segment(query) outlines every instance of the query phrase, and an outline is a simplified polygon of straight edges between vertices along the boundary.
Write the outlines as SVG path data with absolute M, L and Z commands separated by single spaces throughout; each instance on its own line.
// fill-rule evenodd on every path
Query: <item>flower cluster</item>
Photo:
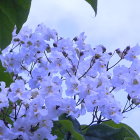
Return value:
M 8 116 L 11 122 L 11 123 L 0 116 L 1 117 L 0 124 L 0 139 L 9 139 L 40 140 L 47 139 L 52 140 L 56 139 L 56 136 L 52 135 L 51 131 L 53 127 L 53 121 L 58 119 L 59 116 L 65 113 L 76 118 L 89 112 L 97 115 L 93 116 L 97 119 L 94 121 L 99 123 L 107 119 L 111 119 L 117 123 L 121 121 L 123 117 L 123 113 L 128 111 L 133 104 L 138 105 L 140 102 L 140 96 L 139 92 L 140 86 L 140 61 L 138 57 L 140 54 L 140 46 L 136 45 L 134 48 L 127 47 L 122 51 L 118 49 L 113 53 L 107 52 L 105 46 L 100 45 L 95 48 L 93 48 L 89 45 L 85 43 L 86 36 L 82 33 L 78 36 L 72 39 L 59 37 L 56 31 L 45 27 L 46 26 L 42 24 L 37 26 L 34 32 L 26 27 L 23 28 L 18 35 L 13 31 L 13 38 L 11 43 L 2 53 L 0 57 L 3 67 L 5 67 L 7 72 L 13 76 L 13 83 L 11 83 L 10 87 L 6 87 L 4 82 L 0 82 L 0 109 L 4 116 Z M 119 102 L 115 98 L 114 94 L 123 89 L 128 95 L 128 100 L 132 102 L 131 106 L 122 108 Z M 111 66 L 109 63 L 115 52 L 119 57 L 118 62 Z M 117 64 L 121 61 L 130 61 L 129 66 Z

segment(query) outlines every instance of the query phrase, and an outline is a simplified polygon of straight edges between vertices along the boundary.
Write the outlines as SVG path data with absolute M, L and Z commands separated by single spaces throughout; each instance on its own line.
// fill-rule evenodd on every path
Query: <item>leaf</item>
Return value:
M 84 140 L 83 136 L 74 129 L 73 123 L 69 120 L 58 120 L 60 121 L 55 121 L 54 124 L 54 128 L 53 126 L 52 133 L 53 135 L 57 135 L 58 139 L 56 140 L 60 140 L 65 139 L 63 140 L 70 138 L 73 140 Z
M 63 139 L 65 134 L 63 130 L 62 125 L 58 122 L 60 121 L 54 121 L 53 124 L 52 133 L 53 135 L 57 135 L 57 140 L 62 140 Z
M 79 121 L 78 123 L 77 119 L 73 118 L 72 116 L 68 116 L 68 115 L 64 113 L 65 114 L 62 114 L 59 118 L 59 120 L 70 120 L 72 122 L 74 129 L 78 132 L 82 131 L 81 130 L 81 127 Z
M 12 38 L 12 32 L 14 28 L 14 23 L 10 21 L 8 17 L 4 16 L 3 15 L 2 11 L 0 9 L 0 21 L 1 19 L 0 26 L 0 48 L 3 49 L 8 45 L 9 45 L 10 42 Z
M 61 120 L 59 121 L 60 123 L 63 127 L 63 130 L 64 128 L 67 132 L 71 132 L 70 133 L 75 140 L 84 140 L 83 136 L 76 131 L 74 129 L 72 122 L 68 120 Z
M 125 140 L 136 140 L 133 138 L 127 137 L 125 138 L 123 139 Z
M 91 136 L 85 136 L 85 140 L 104 140 L 104 139 Z
M 11 86 L 9 85 L 13 82 L 12 77 L 8 72 L 5 72 L 6 70 L 2 65 L 0 61 L 0 81 L 4 81 L 6 84 L 6 86 Z
M 97 14 L 97 0 L 86 0 L 92 7 L 93 8 L 95 12 L 95 17 Z
M 90 125 L 81 125 L 82 134 L 85 134 L 89 126 Z
M 117 124 L 112 121 L 107 121 L 102 124 L 105 124 L 114 128 L 120 128 L 124 127 L 125 128 L 129 131 L 134 135 L 136 140 L 140 140 L 140 139 L 137 133 L 129 126 L 123 123 L 121 123 Z
M 10 124 L 13 125 L 13 121 L 11 120 L 10 115 L 12 112 L 12 107 L 10 106 L 6 108 L 6 107 L 3 108 L 0 113 L 0 118 L 2 121 L 3 119 L 6 124 Z
M 85 135 L 85 139 L 88 140 L 93 139 L 97 140 L 95 139 L 100 140 L 124 140 L 126 138 L 134 138 L 132 139 L 136 140 L 134 135 L 127 129 L 123 127 L 121 128 L 114 128 L 105 124 L 96 124 L 98 125 L 93 125 L 88 128 L 86 133 Z
M 14 28 L 16 24 L 17 29 L 17 33 L 19 32 L 23 24 L 27 19 L 29 12 L 31 4 L 31 0 L 0 0 L 0 21 L 1 19 L 0 24 L 0 48 L 3 49 L 10 44 L 11 38 L 12 40 L 12 33 L 14 29 Z

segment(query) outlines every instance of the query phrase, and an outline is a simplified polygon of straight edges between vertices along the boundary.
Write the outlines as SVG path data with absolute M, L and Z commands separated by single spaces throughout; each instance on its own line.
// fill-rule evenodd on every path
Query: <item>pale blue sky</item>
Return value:
M 96 17 L 94 17 L 94 12 L 90 5 L 83 0 L 32 0 L 32 5 L 28 20 L 25 25 L 32 27 L 30 28 L 35 28 L 37 24 L 44 23 L 47 27 L 56 29 L 61 36 L 66 37 L 73 37 L 79 34 L 84 31 L 87 36 L 87 40 L 86 42 L 95 46 L 99 44 L 103 44 L 105 46 L 110 50 L 113 50 L 119 48 L 124 48 L 129 45 L 133 46 L 138 43 L 140 43 L 140 0 L 98 0 L 98 13 Z M 137 108 L 137 110 L 133 111 L 128 114 L 128 118 L 123 121 L 128 124 L 135 129 L 135 130 L 140 136 L 140 122 L 139 120 L 140 116 L 140 112 Z M 83 120 L 87 120 L 89 122 L 87 118 Z

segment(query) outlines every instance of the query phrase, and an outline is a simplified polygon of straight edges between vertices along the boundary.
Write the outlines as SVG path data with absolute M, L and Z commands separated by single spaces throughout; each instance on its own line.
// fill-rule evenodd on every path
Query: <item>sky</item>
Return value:
M 38 24 L 43 23 L 48 27 L 52 29 L 56 29 L 60 36 L 68 38 L 68 37 L 72 38 L 78 35 L 84 31 L 87 36 L 86 42 L 92 46 L 96 46 L 100 44 L 104 45 L 108 50 L 112 51 L 118 48 L 124 48 L 127 46 L 133 46 L 140 42 L 140 0 L 98 0 L 98 12 L 96 18 L 92 7 L 84 0 L 32 0 L 31 10 L 27 22 L 24 24 L 34 29 Z M 140 120 L 139 122 L 140 114 L 140 108 L 136 110 L 132 111 L 126 115 L 126 119 L 123 121 L 129 125 L 140 135 Z M 86 115 L 85 117 L 86 123 L 90 123 L 89 122 Z M 82 122 L 83 119 L 79 120 Z

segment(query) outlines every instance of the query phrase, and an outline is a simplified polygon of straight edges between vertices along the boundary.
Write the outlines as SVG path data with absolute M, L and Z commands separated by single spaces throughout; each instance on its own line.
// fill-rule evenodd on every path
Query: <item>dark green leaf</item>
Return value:
M 80 123 L 76 120 L 78 119 L 76 119 L 71 116 L 67 116 L 67 114 L 62 114 L 59 118 L 59 120 L 70 120 L 72 122 L 74 129 L 78 132 L 80 132 L 81 128 Z
M 125 138 L 123 139 L 125 140 L 136 140 L 133 138 L 127 137 Z
M 63 129 L 61 123 L 60 125 L 59 121 L 54 121 L 53 124 L 52 133 L 53 135 L 57 135 L 57 140 L 62 140 L 64 137 L 65 133 Z
M 6 84 L 6 86 L 11 86 L 9 85 L 13 82 L 12 77 L 8 72 L 5 72 L 6 70 L 2 65 L 0 61 L 0 81 L 4 81 Z
M 61 120 L 59 121 L 63 128 L 64 129 L 72 135 L 73 139 L 78 140 L 84 140 L 83 136 L 76 131 L 74 130 L 73 123 L 71 121 L 67 120 Z
M 126 138 L 133 138 L 135 139 L 133 140 L 138 140 L 136 139 L 135 138 L 135 137 L 129 130 L 123 127 L 121 128 L 114 128 L 105 124 L 100 124 L 98 125 L 93 125 L 88 128 L 86 133 L 85 135 L 85 139 L 87 140 L 91 139 L 104 140 L 124 140 Z
M 83 136 L 74 129 L 73 123 L 69 120 L 58 120 L 60 121 L 55 121 L 54 124 L 54 128 L 53 126 L 52 133 L 53 135 L 57 135 L 58 139 L 56 140 L 62 140 L 62 139 L 66 140 L 70 138 L 72 140 L 84 140 Z
M 84 136 L 85 140 L 103 140 L 105 139 L 95 137 L 93 136 L 85 136 L 85 138 Z
M 97 0 L 86 0 L 92 7 L 93 8 L 95 12 L 95 17 L 97 14 Z
M 3 49 L 9 44 L 10 44 L 12 37 L 12 32 L 14 28 L 14 23 L 10 21 L 11 20 L 7 17 L 2 15 L 4 14 L 2 12 L 0 9 L 0 21 L 1 19 L 0 26 L 0 48 Z
M 81 125 L 82 134 L 85 134 L 89 126 L 87 125 Z
M 13 122 L 10 117 L 6 116 L 5 118 L 5 122 L 9 124 L 13 125 Z
M 0 119 L 4 121 L 6 125 L 9 124 L 13 125 L 13 121 L 11 120 L 10 115 L 12 112 L 12 106 L 10 106 L 6 108 L 6 107 L 3 108 L 0 113 Z
M 8 45 L 9 45 L 12 38 L 12 32 L 16 24 L 17 29 L 17 33 L 19 32 L 23 24 L 27 19 L 29 13 L 31 2 L 31 0 L 0 0 L 0 48 L 3 49 Z
M 125 128 L 129 131 L 134 135 L 136 140 L 140 140 L 139 136 L 138 135 L 131 127 L 123 123 L 121 123 L 117 124 L 112 121 L 107 121 L 103 123 L 107 125 L 108 125 L 114 128 L 120 128 L 124 127 Z

